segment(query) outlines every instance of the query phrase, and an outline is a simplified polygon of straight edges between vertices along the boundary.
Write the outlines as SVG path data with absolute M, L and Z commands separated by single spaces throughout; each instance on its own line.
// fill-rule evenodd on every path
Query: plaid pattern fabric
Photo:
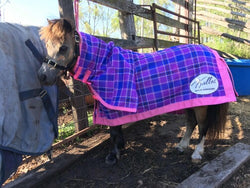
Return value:
M 213 98 L 226 96 L 225 90 L 214 53 L 210 48 L 202 45 L 182 45 L 169 48 L 153 53 L 147 53 L 143 54 L 124 49 L 114 46 L 113 42 L 107 43 L 88 34 L 81 33 L 82 40 L 81 53 L 80 59 L 76 65 L 74 72 L 74 78 L 81 80 L 89 85 L 91 90 L 98 100 L 94 116 L 103 120 L 108 119 L 111 124 L 115 125 L 120 123 L 113 123 L 112 120 L 117 120 L 122 117 L 136 115 L 147 112 L 147 117 L 171 111 L 166 110 L 155 113 L 155 109 L 164 108 L 172 104 L 178 104 L 184 101 L 195 101 L 193 106 L 197 106 L 196 100 L 201 100 L 204 98 Z M 202 74 L 209 74 L 214 76 L 218 81 L 218 89 L 212 93 L 203 95 L 194 93 L 190 91 L 190 84 L 194 78 Z M 186 108 L 185 106 L 174 107 L 174 111 Z M 86 80 L 86 72 L 90 72 Z M 137 120 L 144 118 L 140 117 L 135 119 Z M 228 101 L 232 101 L 231 97 Z M 105 123 L 103 121 L 98 123 Z M 153 110 L 154 112 L 150 115 Z

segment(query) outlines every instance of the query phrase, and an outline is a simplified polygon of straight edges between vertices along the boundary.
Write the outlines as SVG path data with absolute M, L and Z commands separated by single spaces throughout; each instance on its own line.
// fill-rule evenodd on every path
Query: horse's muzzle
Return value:
M 44 74 L 38 74 L 38 77 L 41 82 L 45 82 L 47 78 L 48 77 Z
M 60 71 L 52 67 L 52 68 L 47 64 L 43 63 L 39 70 L 38 71 L 38 77 L 42 85 L 52 85 L 56 82 L 57 78 L 57 76 Z

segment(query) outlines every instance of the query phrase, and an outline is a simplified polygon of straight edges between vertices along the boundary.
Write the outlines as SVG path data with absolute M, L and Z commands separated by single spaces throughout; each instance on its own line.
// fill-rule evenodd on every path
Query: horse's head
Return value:
M 48 56 L 46 60 L 42 65 L 38 72 L 39 78 L 42 84 L 49 85 L 55 83 L 57 77 L 61 75 L 63 71 L 71 69 L 76 61 L 77 57 L 76 53 L 75 53 L 76 35 L 74 27 L 68 20 L 64 19 L 57 19 L 53 20 L 48 20 L 48 26 L 43 27 L 40 31 L 41 39 L 45 42 L 47 50 Z

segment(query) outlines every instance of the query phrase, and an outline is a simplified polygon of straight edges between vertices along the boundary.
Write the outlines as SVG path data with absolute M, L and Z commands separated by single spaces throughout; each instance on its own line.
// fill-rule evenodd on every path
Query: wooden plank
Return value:
M 153 48 L 154 46 L 154 39 L 152 38 L 140 37 L 136 36 L 135 39 L 136 40 L 128 40 L 112 38 L 105 37 L 99 36 L 95 36 L 101 39 L 106 42 L 108 42 L 113 41 L 117 47 L 118 46 L 119 46 L 126 49 L 130 49 L 132 50 L 142 48 Z M 180 45 L 181 43 L 173 41 L 169 41 L 163 40 L 158 39 L 158 44 L 159 48 L 167 48 L 173 46 Z
M 22 176 L 11 182 L 2 187 L 5 188 L 11 188 L 15 187 L 22 188 L 32 187 L 36 187 L 44 181 L 45 181 L 52 178 L 61 172 L 68 168 L 75 162 L 81 158 L 82 158 L 85 153 L 96 147 L 105 141 L 109 139 L 109 135 L 110 134 L 107 133 L 103 134 L 99 134 L 85 141 L 80 145 L 83 147 L 77 147 L 59 156 L 51 161 L 44 164 Z M 84 146 L 89 146 L 87 147 Z
M 235 3 L 232 2 L 232 3 L 225 2 L 212 0 L 206 1 L 208 0 L 198 0 L 198 3 L 203 3 L 207 5 L 208 4 L 217 5 L 224 6 L 226 10 L 226 7 L 237 9 L 241 11 L 244 11 L 245 13 L 249 13 L 250 10 L 248 8 L 240 6 L 235 6 Z
M 149 9 L 142 7 L 144 6 L 137 5 L 131 2 L 129 2 L 122 0 L 90 0 L 90 1 L 106 6 L 117 10 L 120 11 L 135 15 L 149 20 L 153 20 L 152 17 L 152 11 Z M 177 20 L 167 17 L 157 13 L 156 16 L 156 18 L 157 22 L 162 24 L 181 29 L 185 29 L 186 28 L 186 24 L 178 22 Z
M 233 11 L 218 7 L 205 5 L 199 4 L 197 4 L 197 7 L 211 10 L 214 10 L 228 14 L 236 15 L 241 17 L 250 18 L 250 15 L 248 14 L 237 12 Z
M 237 4 L 239 4 L 250 7 L 250 2 L 246 2 L 235 0 L 231 0 L 231 2 L 233 2 Z M 226 0 L 226 1 L 227 1 L 228 0 Z
M 231 35 L 230 34 L 221 32 L 214 29 L 212 29 L 208 27 L 202 26 L 201 29 L 202 32 L 208 34 L 219 36 L 233 40 L 237 42 L 243 43 L 247 45 L 250 45 L 250 40 L 249 40 L 242 38 Z
M 232 54 L 218 50 L 219 49 L 213 49 L 217 51 L 220 56 L 220 57 L 230 59 L 241 59 L 241 57 L 237 55 Z
M 226 16 L 222 16 L 215 14 L 211 13 L 207 11 L 203 11 L 205 10 L 201 11 L 197 11 L 196 15 L 208 17 L 206 19 L 208 22 L 210 17 L 211 18 L 221 21 L 228 22 L 228 23 L 238 25 L 238 27 L 246 28 L 250 29 L 250 21 L 248 22 L 238 20 L 229 18 L 224 17 Z
M 241 31 L 241 32 L 250 33 L 250 28 L 243 27 L 239 25 L 233 24 L 232 24 L 229 22 L 222 21 L 218 20 L 215 18 L 207 16 L 199 15 L 197 15 L 197 19 L 200 20 L 202 20 L 210 23 L 215 24 L 219 26 L 220 26 L 230 29 L 235 29 Z
M 245 144 L 241 143 L 237 143 L 226 151 L 210 162 L 204 166 L 197 172 L 192 175 L 177 186 L 177 188 L 191 188 L 189 187 L 196 188 L 204 187 L 209 188 L 215 188 L 220 186 L 228 180 L 240 167 L 250 159 L 250 145 Z
M 72 134 L 74 135 L 69 136 L 66 138 L 52 145 L 52 150 L 57 148 L 63 145 L 63 144 L 67 144 L 69 142 L 73 141 L 78 137 L 79 137 L 84 134 L 92 130 L 97 127 L 97 125 L 93 125 L 90 127 L 88 127 L 84 129 L 79 131 L 79 132 Z
M 184 0 L 170 0 L 173 2 L 177 5 L 184 7 L 185 7 L 185 5 L 186 1 Z M 187 2 L 188 4 L 190 3 L 188 2 Z

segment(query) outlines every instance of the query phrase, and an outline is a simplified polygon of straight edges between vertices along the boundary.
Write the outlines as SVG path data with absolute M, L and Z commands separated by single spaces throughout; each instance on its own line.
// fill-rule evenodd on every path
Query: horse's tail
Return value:
M 222 103 L 224 104 L 214 105 L 208 106 L 207 115 L 208 130 L 207 134 L 208 138 L 214 140 L 212 139 L 220 138 L 222 132 L 223 133 L 224 133 L 226 121 L 227 121 L 227 115 L 229 104 L 230 103 Z

